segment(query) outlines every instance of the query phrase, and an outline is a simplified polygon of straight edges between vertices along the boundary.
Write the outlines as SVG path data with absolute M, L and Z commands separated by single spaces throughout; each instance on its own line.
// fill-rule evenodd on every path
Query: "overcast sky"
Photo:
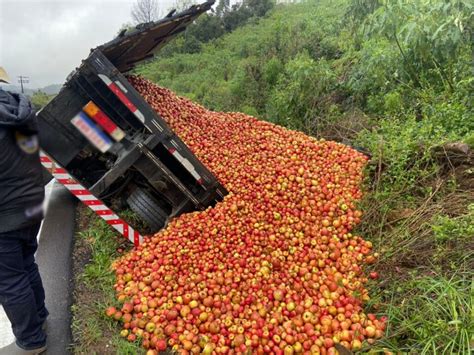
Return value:
M 69 73 L 80 64 L 81 60 L 88 56 L 90 49 L 113 39 L 122 25 L 131 21 L 131 6 L 137 0 L 0 0 L 0 66 L 4 67 L 10 77 L 12 84 L 17 85 L 17 76 L 24 75 L 29 77 L 30 81 L 27 87 L 34 89 L 57 83 L 62 84 Z M 173 7 L 175 0 L 158 0 L 163 13 Z

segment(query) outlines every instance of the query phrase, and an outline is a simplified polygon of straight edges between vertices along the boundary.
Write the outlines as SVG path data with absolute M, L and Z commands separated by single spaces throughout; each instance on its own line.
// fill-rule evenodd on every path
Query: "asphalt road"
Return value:
M 70 311 L 72 286 L 71 263 L 71 257 L 75 224 L 75 208 L 78 200 L 59 183 L 48 184 L 48 198 L 45 218 L 39 233 L 39 248 L 36 256 L 46 293 L 46 304 L 50 314 L 47 327 L 48 345 L 47 355 L 64 355 L 70 353 L 68 347 L 71 342 L 71 331 L 70 326 L 71 316 Z M 2 309 L 0 309 L 0 347 L 11 343 L 14 339 L 9 323 Z
M 9 321 L 1 305 L 0 306 L 0 348 L 4 346 L 9 344 L 14 341 L 14 336 L 11 330 L 11 326 Z M 55 181 L 53 181 L 47 185 L 45 189 L 45 200 L 44 205 L 46 214 L 49 206 L 49 201 L 53 187 Z M 40 240 L 41 228 L 38 235 L 38 243 Z

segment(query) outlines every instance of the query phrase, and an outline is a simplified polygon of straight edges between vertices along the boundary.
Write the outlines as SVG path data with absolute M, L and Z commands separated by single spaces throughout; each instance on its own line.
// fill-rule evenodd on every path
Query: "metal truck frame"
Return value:
M 169 219 L 188 211 L 204 209 L 223 199 L 227 192 L 212 173 L 204 166 L 158 114 L 152 109 L 132 86 L 124 75 L 138 64 L 150 58 L 165 44 L 201 14 L 209 9 L 215 1 L 209 1 L 177 14 L 171 13 L 160 21 L 140 25 L 127 33 L 121 33 L 118 38 L 92 50 L 90 55 L 68 78 L 58 95 L 38 113 L 38 120 L 43 164 L 49 169 L 57 164 L 64 179 L 56 176 L 60 183 L 74 181 L 75 189 L 69 189 L 83 201 L 100 201 L 104 207 L 95 207 L 95 211 L 108 221 L 117 221 L 118 230 L 138 245 L 141 240 L 140 234 L 119 216 L 121 212 L 131 209 L 146 224 L 145 233 L 153 233 L 164 227 Z M 92 196 L 89 200 L 82 199 L 80 193 Z M 88 202 L 89 208 L 99 202 Z

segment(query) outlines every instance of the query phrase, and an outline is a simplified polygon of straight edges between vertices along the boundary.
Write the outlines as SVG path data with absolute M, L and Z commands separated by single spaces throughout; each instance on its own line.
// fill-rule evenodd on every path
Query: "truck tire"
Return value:
M 127 200 L 129 207 L 145 222 L 152 232 L 156 232 L 165 226 L 168 218 L 168 214 L 164 211 L 154 196 L 146 190 L 138 188 L 131 193 Z

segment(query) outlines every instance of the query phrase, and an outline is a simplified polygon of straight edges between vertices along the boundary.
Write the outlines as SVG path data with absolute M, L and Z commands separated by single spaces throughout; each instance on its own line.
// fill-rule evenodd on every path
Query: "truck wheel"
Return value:
M 168 217 L 167 213 L 163 210 L 157 200 L 152 194 L 147 191 L 143 189 L 138 188 L 131 193 L 127 200 L 129 206 L 147 225 L 151 230 L 151 232 L 156 232 L 165 226 Z

